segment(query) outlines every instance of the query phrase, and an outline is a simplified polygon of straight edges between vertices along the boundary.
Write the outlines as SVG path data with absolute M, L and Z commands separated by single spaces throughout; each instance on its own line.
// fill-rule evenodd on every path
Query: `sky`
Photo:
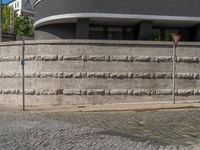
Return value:
M 4 0 L 1 2 L 6 3 L 7 3 L 11 1 L 12 0 Z

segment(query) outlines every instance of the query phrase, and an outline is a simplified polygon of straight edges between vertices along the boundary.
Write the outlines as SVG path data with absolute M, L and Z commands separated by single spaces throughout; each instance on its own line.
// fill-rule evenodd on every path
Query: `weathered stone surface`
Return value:
M 25 76 L 25 78 L 35 78 L 35 73 L 26 73 Z M 15 76 L 16 78 L 21 77 L 21 74 L 17 75 L 16 73 Z
M 172 95 L 172 90 L 170 89 L 165 89 L 161 90 L 156 90 L 156 95 Z
M 87 55 L 83 55 L 85 56 L 82 56 L 82 59 L 85 63 L 87 60 Z
M 17 90 L 15 89 L 3 89 L 2 92 L 2 94 L 7 94 L 5 95 L 12 94 L 16 94 L 17 92 Z
M 42 78 L 54 78 L 54 76 L 55 78 L 54 73 L 48 72 L 50 73 L 46 72 L 44 73 L 42 72 L 39 77 Z
M 87 95 L 105 95 L 105 90 L 103 89 L 88 89 L 87 91 Z
M 51 56 L 45 55 L 47 56 L 41 56 L 41 60 L 44 61 L 57 61 L 58 60 L 58 56 Z
M 27 90 L 26 88 L 25 93 L 27 95 L 35 95 L 35 90 L 33 89 Z M 20 90 L 20 93 L 22 93 L 22 90 Z
M 151 57 L 151 61 L 156 62 L 171 62 L 172 61 L 172 57 L 170 56 L 159 56 L 155 57 Z
M 133 90 L 131 89 L 128 90 L 128 95 L 133 95 Z
M 170 100 L 172 93 L 172 55 L 171 46 L 163 44 L 153 45 L 146 44 L 142 45 L 120 44 L 115 41 L 115 45 L 109 44 L 109 46 L 103 42 L 96 44 L 93 43 L 75 44 L 70 43 L 66 44 L 54 44 L 48 43 L 44 44 L 31 42 L 31 45 L 26 45 L 25 56 L 25 73 L 26 95 L 32 98 L 32 101 L 48 102 L 46 98 L 53 103 L 66 101 L 67 104 L 75 104 L 94 103 L 99 102 L 103 103 L 107 101 L 114 102 L 119 102 L 152 101 L 155 97 L 157 101 Z M 176 91 L 177 99 L 184 100 L 198 100 L 200 93 L 200 84 L 199 80 L 200 76 L 199 67 L 199 45 L 194 47 L 186 45 L 181 45 L 181 50 L 177 49 L 177 66 L 176 81 L 177 87 Z M 17 96 L 21 96 L 21 83 L 22 73 L 20 61 L 21 49 L 14 49 L 9 45 L 4 45 L 4 48 L 0 47 L 1 54 L 0 59 L 0 88 L 5 96 L 12 97 L 10 98 L 17 101 Z M 91 97 L 94 99 L 91 102 Z
M 149 56 L 136 56 L 138 57 L 134 57 L 134 61 L 143 62 L 150 62 L 151 61 L 151 57 Z
M 64 78 L 72 78 L 74 73 L 70 72 L 67 72 L 63 73 Z
M 64 73 L 62 72 L 58 72 L 54 74 L 54 77 L 57 78 L 63 78 L 64 77 Z
M 57 73 L 51 72 L 29 72 L 25 74 L 26 79 L 27 78 L 104 78 L 123 79 L 133 79 L 137 78 L 146 79 L 172 79 L 172 73 L 149 73 L 144 73 L 126 72 L 55 72 Z M 198 79 L 200 78 L 200 74 L 198 73 L 178 73 L 174 76 L 178 79 Z M 0 78 L 20 78 L 22 77 L 21 73 L 0 73 Z
M 183 79 L 194 79 L 194 74 L 192 73 L 178 73 L 177 75 L 176 73 L 176 78 Z
M 110 73 L 110 78 L 114 78 L 121 79 L 128 78 L 128 73 Z
M 64 89 L 63 94 L 66 95 L 81 95 L 81 90 L 73 89 Z
M 194 90 L 190 89 L 191 90 L 178 90 L 178 95 L 183 96 L 187 96 L 194 95 Z
M 81 95 L 87 95 L 87 89 L 82 89 L 81 91 Z
M 144 95 L 151 95 L 151 90 L 139 89 L 137 90 L 133 90 L 133 95 L 137 95 L 135 96 L 139 95 L 137 96 Z
M 82 73 L 80 72 L 76 73 L 74 73 L 73 76 L 75 78 L 82 78 Z
M 62 59 L 59 60 L 82 60 L 82 57 L 80 56 L 63 56 Z
M 103 56 L 88 56 L 87 60 L 92 61 L 105 61 L 105 56 L 101 55 Z
M 179 62 L 192 63 L 199 62 L 199 58 L 197 57 L 177 57 L 177 61 Z
M 27 61 L 34 61 L 36 58 L 36 56 L 32 55 L 28 55 L 24 57 L 24 60 Z
M 110 60 L 113 61 L 128 61 L 128 56 L 110 56 Z
M 165 78 L 172 78 L 172 73 L 156 73 L 155 76 L 155 78 L 159 78 L 157 79 L 162 78 L 160 79 Z
M 114 90 L 110 90 L 110 95 L 127 95 L 128 94 L 128 90 L 126 89 L 112 89 Z

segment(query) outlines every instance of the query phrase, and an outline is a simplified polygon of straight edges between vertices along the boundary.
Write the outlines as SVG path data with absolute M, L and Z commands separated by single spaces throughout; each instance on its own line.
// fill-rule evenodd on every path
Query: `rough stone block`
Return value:
M 149 56 L 136 56 L 138 57 L 134 57 L 134 61 L 143 62 L 150 62 L 151 61 L 151 57 Z
M 82 60 L 82 56 L 78 55 L 80 56 L 63 56 L 63 60 Z
M 128 90 L 126 89 L 112 89 L 114 90 L 110 90 L 110 95 L 127 95 L 128 94 Z
M 112 61 L 128 61 L 128 56 L 111 56 L 110 59 Z
M 45 55 L 47 56 L 41 56 L 41 60 L 44 61 L 58 61 L 58 56 L 51 56 Z
M 87 95 L 105 95 L 105 90 L 103 89 L 88 89 L 87 91 Z
M 75 73 L 69 72 L 64 72 L 63 74 L 64 78 L 72 78 L 74 74 Z
M 103 56 L 88 56 L 87 60 L 92 61 L 105 61 L 105 56 L 101 55 Z
M 172 95 L 172 90 L 168 89 L 160 89 L 156 90 L 156 95 Z
M 194 95 L 194 90 L 178 90 L 178 95 L 181 96 L 189 96 Z
M 75 89 L 64 89 L 63 94 L 66 95 L 81 95 L 81 90 Z

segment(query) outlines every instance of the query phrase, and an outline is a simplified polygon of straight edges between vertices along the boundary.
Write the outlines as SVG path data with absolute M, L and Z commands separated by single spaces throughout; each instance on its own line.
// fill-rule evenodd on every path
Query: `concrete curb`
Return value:
M 192 101 L 194 102 L 177 102 L 176 104 L 164 102 L 142 103 L 119 103 L 96 105 L 68 105 L 62 106 L 44 107 L 27 107 L 26 111 L 37 112 L 96 112 L 115 111 L 134 111 L 138 112 L 149 111 L 155 111 L 169 109 L 185 109 L 196 108 L 200 108 L 200 102 L 196 101 Z

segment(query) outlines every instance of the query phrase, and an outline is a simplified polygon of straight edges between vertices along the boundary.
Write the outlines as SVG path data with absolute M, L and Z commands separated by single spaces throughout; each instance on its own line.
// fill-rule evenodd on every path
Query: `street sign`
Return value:
M 172 38 L 174 42 L 175 48 L 178 44 L 178 43 L 181 39 L 181 35 L 180 35 L 176 33 L 172 33 L 171 36 L 172 34 Z

